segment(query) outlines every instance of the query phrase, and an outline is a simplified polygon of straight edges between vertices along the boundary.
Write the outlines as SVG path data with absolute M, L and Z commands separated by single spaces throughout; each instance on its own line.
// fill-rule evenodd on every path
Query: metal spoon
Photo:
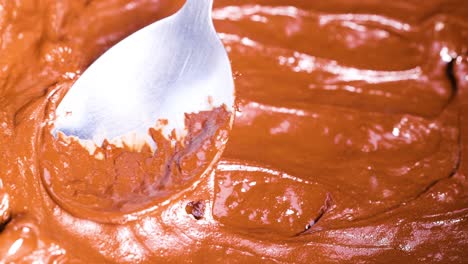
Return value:
M 176 14 L 154 23 L 134 33 L 111 48 L 93 63 L 74 84 L 57 107 L 54 135 L 59 131 L 68 136 L 74 136 L 82 140 L 91 140 L 99 146 L 106 139 L 110 141 L 132 134 L 137 140 L 144 141 L 156 148 L 154 143 L 148 133 L 149 128 L 155 126 L 157 119 L 168 119 L 168 125 L 164 127 L 163 133 L 168 136 L 174 128 L 178 135 L 183 135 L 185 127 L 184 123 L 185 113 L 193 113 L 210 110 L 214 107 L 225 105 L 228 111 L 233 111 L 234 97 L 234 87 L 232 73 L 226 52 L 214 29 L 211 16 L 213 0 L 187 0 L 184 6 Z

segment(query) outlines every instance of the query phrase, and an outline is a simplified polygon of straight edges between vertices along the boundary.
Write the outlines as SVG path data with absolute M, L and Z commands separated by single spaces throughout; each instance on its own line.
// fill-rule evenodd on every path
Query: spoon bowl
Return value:
M 149 129 L 157 124 L 157 120 L 166 120 L 167 124 L 162 129 L 163 134 L 169 137 L 174 130 L 178 136 L 183 136 L 186 130 L 184 122 L 186 114 L 207 111 L 223 106 L 232 114 L 234 102 L 234 87 L 231 68 L 227 54 L 215 31 L 211 16 L 213 0 L 187 0 L 184 6 L 175 14 L 152 24 L 129 36 L 111 48 L 95 61 L 78 79 L 63 98 L 56 110 L 53 134 L 61 133 L 100 145 L 106 140 L 112 142 L 131 137 L 137 142 L 145 142 L 156 151 L 156 146 L 149 134 Z

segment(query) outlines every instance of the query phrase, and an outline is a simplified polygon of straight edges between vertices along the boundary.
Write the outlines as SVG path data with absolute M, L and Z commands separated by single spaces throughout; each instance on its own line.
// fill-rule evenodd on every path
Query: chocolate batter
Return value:
M 115 170 L 123 169 L 122 182 L 110 182 L 107 174 L 97 167 L 85 166 L 100 161 L 76 146 L 67 148 L 50 138 L 48 122 L 53 106 L 92 61 L 109 47 L 136 30 L 176 11 L 183 1 L 155 0 L 16 0 L 0 0 L 0 248 L 0 260 L 4 262 L 27 263 L 34 261 L 65 263 L 145 263 L 168 262 L 321 263 L 467 263 L 468 250 L 468 86 L 468 6 L 464 0 L 397 0 L 393 1 L 353 0 L 306 1 L 300 0 L 216 0 L 213 15 L 216 27 L 229 53 L 235 74 L 238 109 L 235 122 L 221 160 L 210 175 L 195 170 L 199 156 L 186 163 L 190 176 L 167 193 L 153 196 L 127 183 L 142 176 L 137 172 L 142 159 L 126 149 L 111 158 L 119 159 Z M 207 143 L 207 151 L 225 147 L 227 131 L 219 128 L 220 141 Z M 79 168 L 96 175 L 82 178 L 74 172 Z M 102 187 L 115 188 L 112 196 Z

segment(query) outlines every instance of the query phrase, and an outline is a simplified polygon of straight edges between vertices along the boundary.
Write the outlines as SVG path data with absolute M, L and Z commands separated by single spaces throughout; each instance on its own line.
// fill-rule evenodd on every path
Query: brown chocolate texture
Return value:
M 191 186 L 178 189 L 155 204 L 135 203 L 126 208 L 102 195 L 91 211 L 98 215 L 76 213 L 76 206 L 92 206 L 87 197 L 61 200 L 51 194 L 43 177 L 44 165 L 64 169 L 63 159 L 80 153 L 62 148 L 48 164 L 44 159 L 43 152 L 49 141 L 44 137 L 50 108 L 86 67 L 101 53 L 132 32 L 177 10 L 182 1 L 126 0 L 0 0 L 0 218 L 2 225 L 0 236 L 0 259 L 6 262 L 29 263 L 35 260 L 64 263 L 181 263 L 190 260 L 196 263 L 218 262 L 275 263 L 464 263 L 468 257 L 468 160 L 468 7 L 464 0 L 397 0 L 393 1 L 355 0 L 306 1 L 300 0 L 216 0 L 213 15 L 216 28 L 229 53 L 235 76 L 238 112 L 225 151 L 213 173 L 191 178 Z M 57 170 L 54 176 L 59 189 L 65 181 L 78 184 L 83 192 L 106 193 L 92 184 L 101 177 L 82 178 L 69 171 Z M 136 189 L 124 184 L 103 184 L 115 187 L 115 194 L 123 200 L 134 201 L 130 195 Z M 138 157 L 125 154 L 120 165 L 130 172 Z M 132 218 L 114 222 L 122 212 L 133 212 Z M 77 198 L 64 188 L 58 198 Z M 108 214 L 104 220 L 99 212 L 109 210 L 119 215 Z M 195 166 L 195 159 L 187 161 L 188 167 Z M 147 193 L 135 191 L 143 199 Z

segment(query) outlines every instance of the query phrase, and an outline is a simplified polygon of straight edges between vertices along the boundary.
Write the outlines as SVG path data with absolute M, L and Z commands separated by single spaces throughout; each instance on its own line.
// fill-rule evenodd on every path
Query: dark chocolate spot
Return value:
M 204 214 L 205 208 L 205 202 L 201 200 L 197 201 L 193 201 L 188 203 L 185 208 L 187 213 L 193 215 L 193 217 L 197 220 L 198 220 L 202 219 Z
M 453 96 L 454 98 L 458 91 L 458 89 L 456 77 L 454 72 L 455 62 L 457 60 L 453 59 L 446 65 L 446 75 L 451 85 L 451 87 L 453 92 Z

